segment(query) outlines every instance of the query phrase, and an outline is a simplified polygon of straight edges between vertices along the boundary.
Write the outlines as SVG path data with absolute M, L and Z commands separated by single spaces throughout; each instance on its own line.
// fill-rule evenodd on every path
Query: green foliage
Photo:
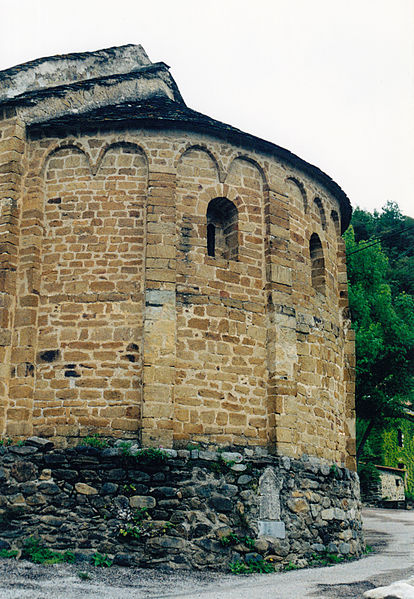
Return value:
M 406 407 L 413 399 L 414 331 L 414 298 L 409 294 L 392 291 L 389 274 L 389 258 L 379 243 L 372 245 L 372 241 L 356 241 L 354 230 L 351 226 L 345 234 L 347 254 L 349 285 L 349 303 L 353 327 L 356 335 L 356 405 L 358 418 L 366 423 L 360 439 L 358 453 L 360 453 L 373 427 L 378 424 L 382 425 L 385 419 L 402 417 L 405 413 Z M 372 224 L 370 217 L 365 216 L 364 225 L 368 231 Z M 390 215 L 391 209 L 386 212 L 384 220 L 394 222 Z
M 125 527 L 121 527 L 119 530 L 119 534 L 124 537 L 126 538 L 127 537 L 131 538 L 140 539 L 142 535 L 142 531 L 141 531 L 140 527 L 133 525 L 126 525 Z
M 255 544 L 255 539 L 248 536 L 239 536 L 232 532 L 229 535 L 221 537 L 219 541 L 225 547 L 239 544 L 243 544 L 249 548 L 253 548 Z
M 297 565 L 292 562 L 290 562 L 282 568 L 284 569 L 282 570 L 286 571 L 290 571 L 300 569 L 300 566 Z
M 332 464 L 330 467 L 330 474 L 335 478 L 339 478 L 339 473 L 338 468 L 336 464 Z
M 54 551 L 44 546 L 40 539 L 33 537 L 29 537 L 24 543 L 22 551 L 22 557 L 25 558 L 34 563 L 41 564 L 53 564 L 66 562 L 67 563 L 73 563 L 75 560 L 75 555 L 72 551 L 58 552 Z
M 81 580 L 85 580 L 85 581 L 90 579 L 91 578 L 88 572 L 78 572 L 78 576 Z
M 264 559 L 261 555 L 247 561 L 236 560 L 230 563 L 229 566 L 230 571 L 234 574 L 266 573 L 270 573 L 275 572 L 275 567 L 273 563 L 269 560 Z
M 385 427 L 382 433 L 382 442 L 383 458 L 382 462 L 385 466 L 398 467 L 401 462 L 406 470 L 406 496 L 410 493 L 414 493 L 414 423 L 405 419 L 392 421 L 392 425 Z M 398 429 L 401 430 L 403 437 L 403 445 L 401 448 L 398 443 Z
M 243 562 L 240 560 L 236 560 L 234 561 L 229 563 L 229 568 L 232 574 L 245 574 L 249 572 L 248 566 Z
M 108 447 L 108 442 L 105 438 L 101 438 L 99 435 L 95 434 L 95 435 L 84 437 L 83 442 L 87 445 L 95 448 L 102 449 Z
M 13 444 L 13 440 L 10 438 L 5 439 L 3 438 L 4 439 L 0 439 L 0 446 L 9 446 Z
M 344 556 L 329 552 L 325 551 L 317 554 L 312 554 L 312 555 L 309 561 L 309 566 L 318 567 L 323 567 L 330 566 L 347 561 L 347 558 Z
M 11 550 L 4 549 L 0 550 L 0 558 L 14 558 L 18 555 L 18 551 L 16 550 Z
M 380 213 L 376 211 L 372 214 L 358 208 L 354 210 L 351 222 L 354 228 L 356 241 L 380 239 L 382 248 L 386 255 L 389 263 L 387 275 L 387 279 L 394 297 L 403 292 L 414 295 L 414 219 L 403 215 L 395 202 L 388 202 L 382 209 Z
M 123 487 L 123 491 L 124 495 L 129 496 L 136 494 L 136 488 L 134 484 L 124 484 Z
M 166 462 L 168 458 L 166 454 L 161 449 L 157 448 L 146 448 L 138 451 L 135 457 L 137 461 L 141 463 L 154 464 L 162 464 Z
M 235 460 L 225 460 L 219 451 L 217 461 L 211 462 L 207 465 L 212 472 L 219 474 L 223 474 L 227 473 L 236 462 Z
M 151 518 L 146 508 L 137 508 L 132 518 L 134 523 L 123 525 L 119 530 L 119 535 L 125 538 L 139 539 L 148 532 L 148 526 L 144 524 L 151 519 Z
M 91 557 L 91 561 L 94 566 L 99 567 L 111 567 L 113 562 L 112 561 L 108 556 L 107 554 L 102 554 L 98 552 L 95 552 Z
M 119 445 L 122 454 L 126 457 L 133 458 L 138 462 L 142 464 L 162 464 L 166 462 L 168 458 L 167 454 L 160 448 L 146 448 L 138 450 L 135 454 L 131 454 L 130 449 L 132 444 L 129 442 L 124 442 Z
M 375 465 L 371 463 L 358 462 L 358 474 L 360 479 L 361 491 L 365 494 L 374 486 L 378 485 L 380 481 L 380 475 Z

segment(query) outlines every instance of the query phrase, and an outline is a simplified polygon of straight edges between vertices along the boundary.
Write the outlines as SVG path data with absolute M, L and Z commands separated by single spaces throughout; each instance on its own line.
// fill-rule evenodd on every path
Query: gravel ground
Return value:
M 364 591 L 412 576 L 414 565 L 414 512 L 391 510 L 366 510 L 364 517 L 367 541 L 374 546 L 376 552 L 357 561 L 338 565 L 330 568 L 308 569 L 268 575 L 235 576 L 212 572 L 192 572 L 181 570 L 174 571 L 113 567 L 106 569 L 94 567 L 88 564 L 61 564 L 50 566 L 35 565 L 26 561 L 0 560 L 0 599 L 127 599 L 148 599 L 176 597 L 187 599 L 300 599 L 308 598 L 327 599 L 358 599 Z M 89 574 L 88 580 L 82 580 L 79 576 L 80 571 Z

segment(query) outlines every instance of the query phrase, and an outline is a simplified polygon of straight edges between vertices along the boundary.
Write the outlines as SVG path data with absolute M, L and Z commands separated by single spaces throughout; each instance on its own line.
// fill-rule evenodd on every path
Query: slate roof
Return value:
M 28 126 L 31 135 L 36 137 L 45 135 L 52 136 L 63 134 L 83 132 L 100 128 L 108 128 L 133 126 L 137 127 L 162 128 L 199 132 L 212 135 L 218 139 L 232 143 L 249 150 L 255 150 L 276 157 L 319 181 L 339 201 L 342 216 L 341 223 L 343 232 L 348 227 L 352 212 L 350 201 L 338 184 L 316 166 L 311 165 L 288 150 L 270 142 L 244 132 L 230 125 L 221 122 L 189 108 L 182 102 L 175 102 L 164 97 L 140 102 L 128 102 L 94 109 L 85 113 L 75 114 L 69 114 L 39 123 L 33 123 Z

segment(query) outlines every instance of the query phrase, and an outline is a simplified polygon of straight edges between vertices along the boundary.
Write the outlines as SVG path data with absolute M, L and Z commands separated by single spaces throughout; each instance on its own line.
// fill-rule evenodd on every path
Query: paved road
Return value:
M 139 569 L 112 568 L 103 570 L 75 565 L 37 566 L 24 561 L 0 560 L 0 599 L 165 599 L 174 598 L 186 599 L 359 599 L 364 591 L 402 579 L 414 574 L 414 511 L 380 510 L 369 509 L 364 511 L 364 520 L 367 542 L 377 548 L 378 552 L 357 561 L 326 568 L 300 570 L 280 574 L 245 576 L 233 576 L 214 573 L 164 573 Z M 88 570 L 91 580 L 83 581 L 78 577 L 79 570 Z

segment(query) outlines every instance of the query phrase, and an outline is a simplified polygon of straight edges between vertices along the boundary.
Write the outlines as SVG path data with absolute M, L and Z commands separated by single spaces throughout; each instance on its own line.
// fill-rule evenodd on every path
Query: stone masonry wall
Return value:
M 335 198 L 308 176 L 259 152 L 248 152 L 207 135 L 174 131 L 129 130 L 68 134 L 67 138 L 31 138 L 23 148 L 21 171 L 25 173 L 20 193 L 18 226 L 8 221 L 7 234 L 17 233 L 15 267 L 19 284 L 5 299 L 11 313 L 6 328 L 11 338 L 3 372 L 3 434 L 24 437 L 34 433 L 55 438 L 59 444 L 75 443 L 77 438 L 92 432 L 126 438 L 140 437 L 144 445 L 184 446 L 190 441 L 218 445 L 272 446 L 281 454 L 299 458 L 304 452 L 354 468 L 353 343 L 347 312 L 345 253 L 340 232 L 340 209 Z M 238 257 L 235 261 L 207 255 L 206 209 L 213 198 L 228 198 L 238 209 Z M 312 287 L 309 244 L 312 233 L 319 236 L 324 258 L 324 292 Z
M 106 553 L 121 565 L 188 567 L 226 569 L 231 561 L 247 559 L 259 555 L 281 566 L 290 562 L 304 567 L 312 554 L 327 551 L 349 557 L 360 556 L 363 546 L 361 527 L 358 478 L 355 473 L 322 460 L 302 456 L 299 460 L 286 457 L 273 457 L 261 448 L 219 453 L 201 449 L 185 450 L 162 450 L 163 461 L 145 460 L 145 456 L 127 456 L 121 442 L 105 449 L 82 446 L 57 450 L 46 439 L 30 438 L 23 446 L 0 447 L 0 547 L 20 549 L 29 536 L 36 536 L 54 550 L 71 549 L 81 561 L 95 552 Z M 286 533 L 279 538 L 259 532 L 262 517 L 284 523 Z M 130 454 L 138 454 L 138 446 L 129 448 Z

